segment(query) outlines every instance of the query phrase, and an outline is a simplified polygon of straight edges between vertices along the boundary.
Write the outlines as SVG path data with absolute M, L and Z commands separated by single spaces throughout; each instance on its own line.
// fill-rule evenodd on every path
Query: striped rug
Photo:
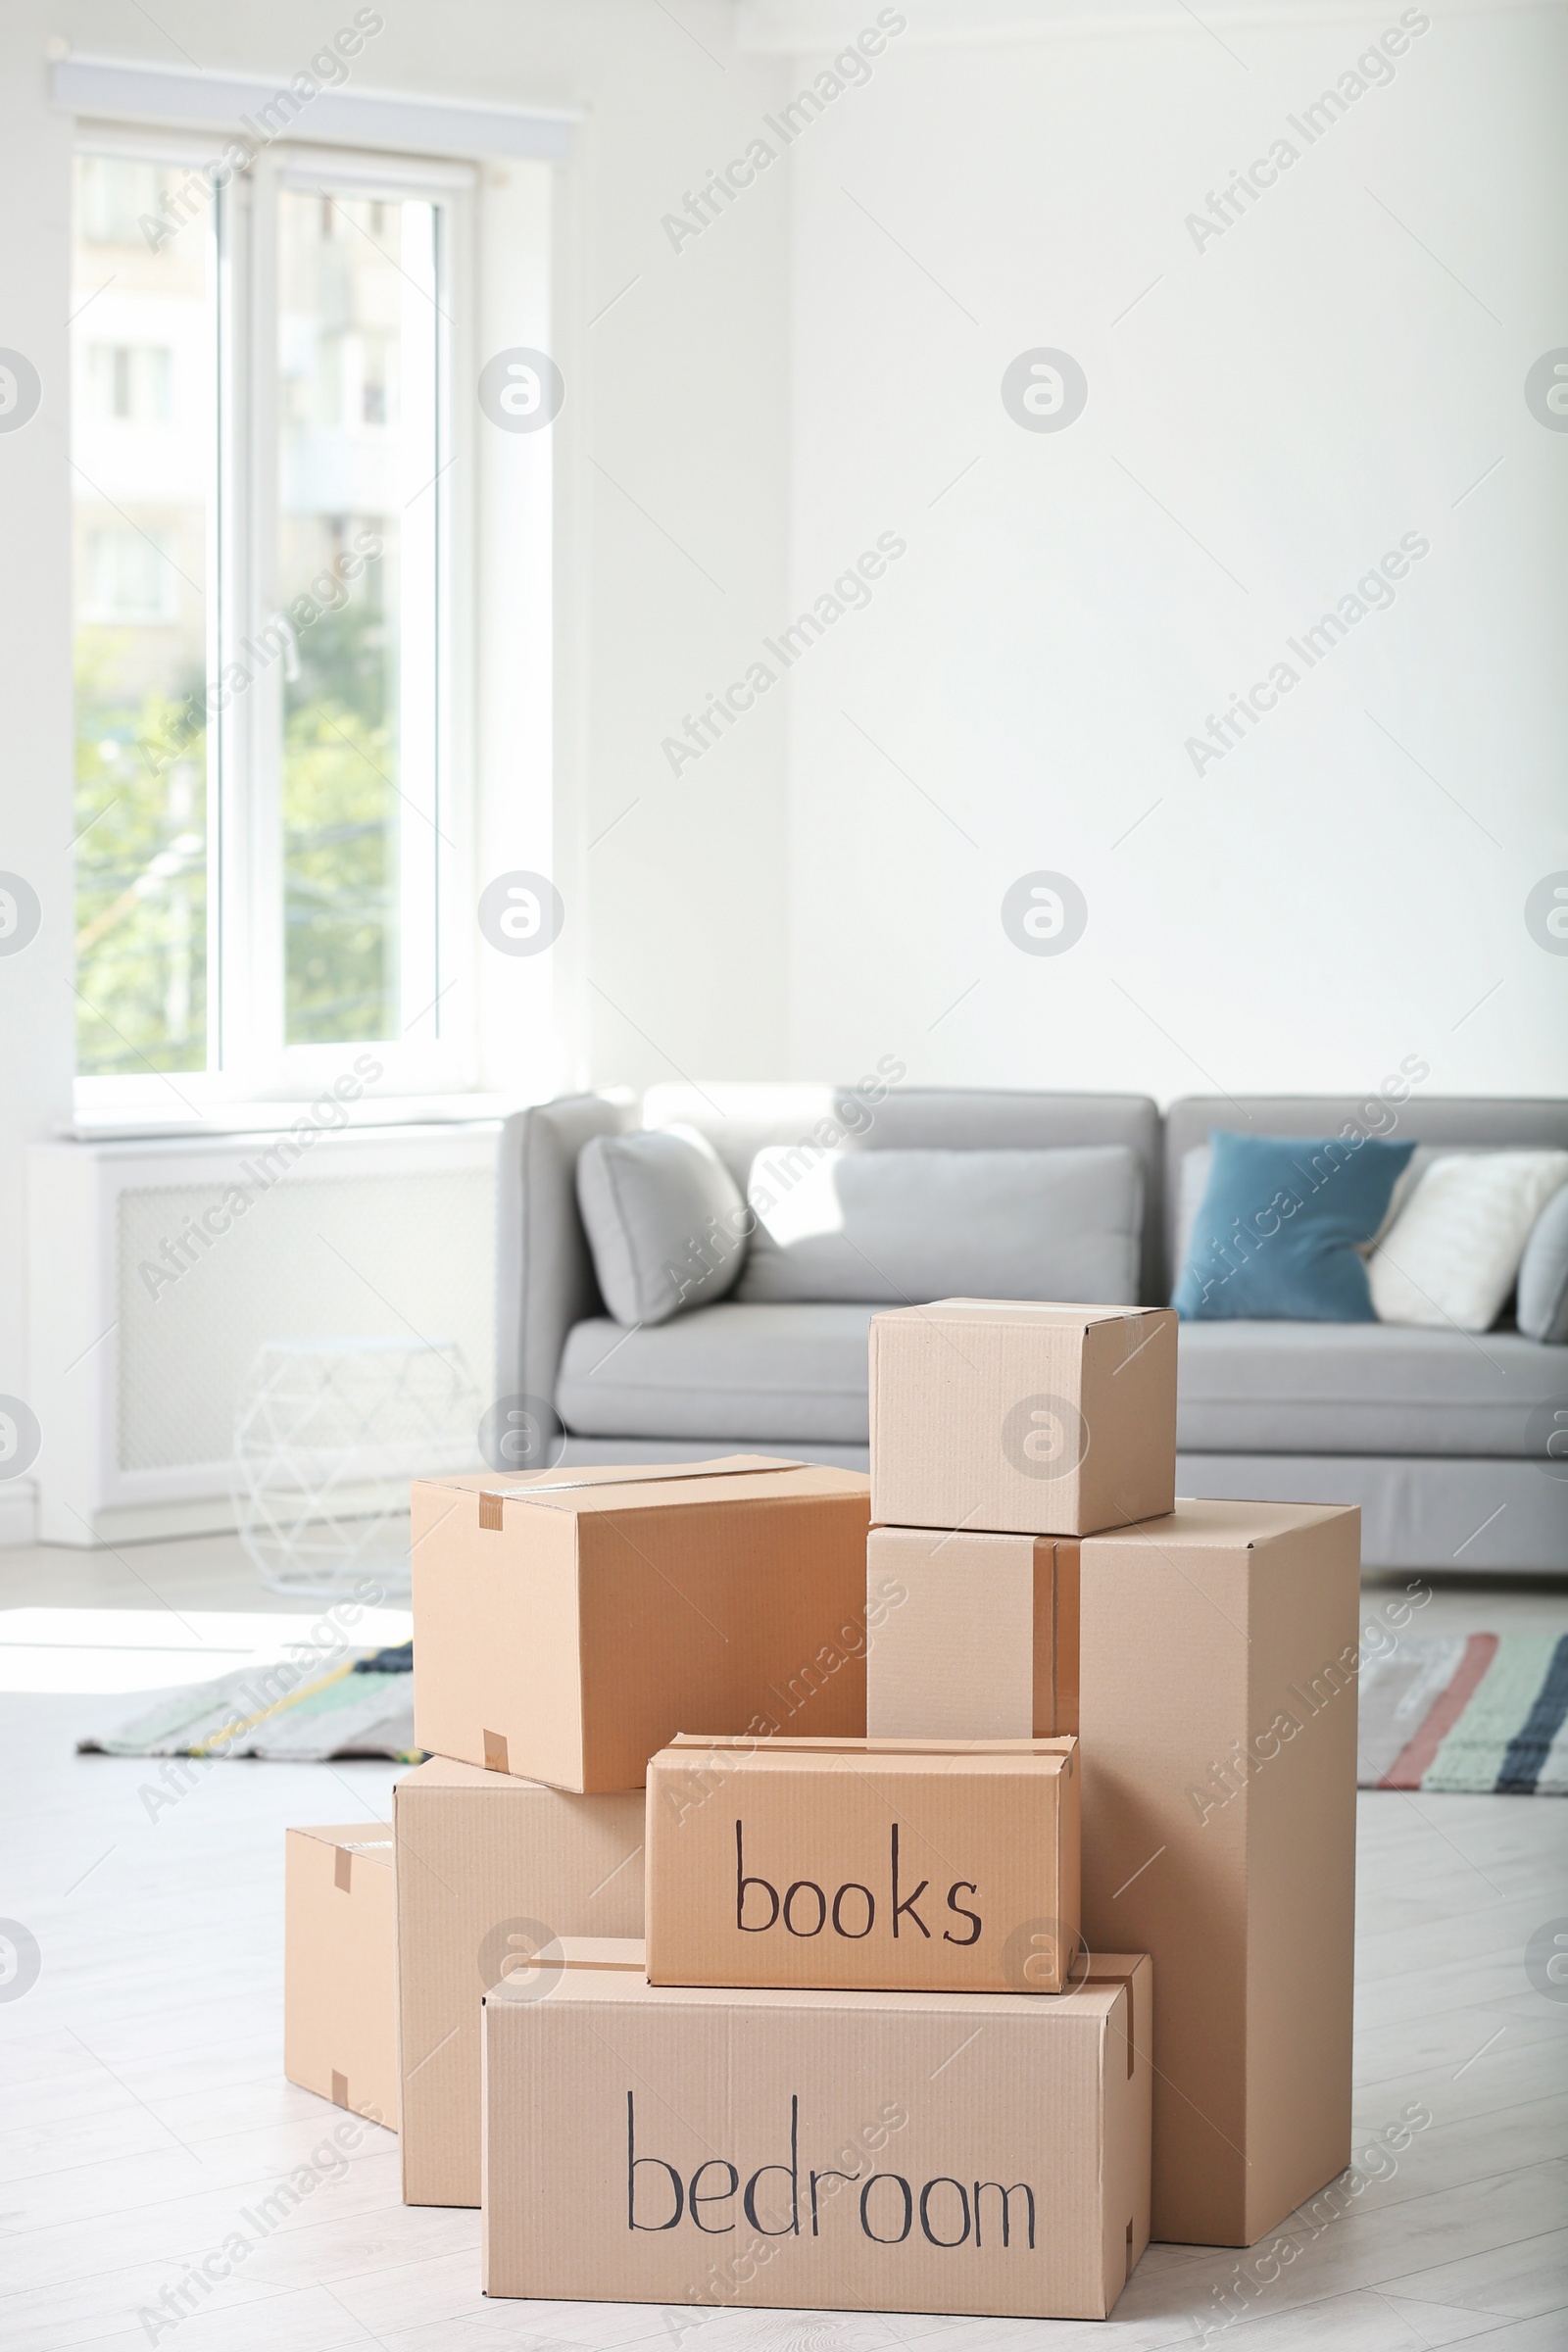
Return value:
M 1361 1787 L 1458 1793 L 1568 1794 L 1568 1636 L 1473 1634 L 1403 1640 L 1387 1657 L 1363 1659 L 1360 1673 L 1358 1780 Z
M 212 1681 L 144 1698 L 137 1716 L 109 1733 L 91 1734 L 77 1741 L 77 1752 L 126 1756 L 243 1757 L 295 1762 L 372 1757 L 416 1764 L 424 1753 L 414 1742 L 411 1643 L 246 1668 Z

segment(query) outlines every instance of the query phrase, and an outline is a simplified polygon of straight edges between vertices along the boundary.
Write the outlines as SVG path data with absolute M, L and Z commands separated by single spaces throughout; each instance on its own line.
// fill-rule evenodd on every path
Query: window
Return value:
M 436 412 L 436 207 L 289 188 L 280 194 L 278 338 L 278 573 L 282 611 L 300 618 L 284 667 L 282 767 L 286 1033 L 289 1044 L 395 1035 L 407 966 L 417 963 L 417 913 L 405 952 L 402 900 L 405 880 L 422 898 L 431 888 L 415 841 L 404 842 L 403 810 L 432 804 L 432 679 L 437 622 L 435 551 L 413 509 L 439 462 Z
M 85 1080 L 171 1083 L 183 1095 L 306 1092 L 346 1066 L 343 1049 L 372 1042 L 392 1086 L 460 1086 L 471 1076 L 451 1010 L 450 903 L 464 882 L 466 822 L 453 679 L 457 456 L 451 396 L 466 213 L 467 169 L 270 146 L 226 180 L 204 150 L 177 137 L 105 132 L 77 155 L 74 264 L 78 1069 Z
M 208 1061 L 208 747 L 205 710 L 209 659 L 218 406 L 215 248 L 205 220 L 188 220 L 153 251 L 137 220 L 156 217 L 180 175 L 177 166 L 85 155 L 77 159 L 72 304 L 74 352 L 73 465 L 75 602 L 78 1068 L 96 1074 L 204 1070 Z

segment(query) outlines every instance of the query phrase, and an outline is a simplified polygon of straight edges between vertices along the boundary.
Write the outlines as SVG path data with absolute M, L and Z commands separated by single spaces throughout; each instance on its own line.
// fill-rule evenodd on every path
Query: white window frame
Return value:
M 400 998 L 414 1006 L 400 1037 L 370 1046 L 382 1074 L 365 1091 L 386 1097 L 426 1097 L 467 1091 L 475 1084 L 473 695 L 473 405 L 455 394 L 473 379 L 476 173 L 472 164 L 278 140 L 261 152 L 211 202 L 203 231 L 212 242 L 218 416 L 218 472 L 209 514 L 207 667 L 210 684 L 277 609 L 275 471 L 277 459 L 276 199 L 283 187 L 345 188 L 390 200 L 423 196 L 438 204 L 443 317 L 435 329 L 437 468 L 418 519 L 436 556 L 434 633 L 419 647 L 432 753 L 403 794 L 415 811 L 403 829 Z M 198 1116 L 263 1102 L 308 1100 L 351 1068 L 366 1043 L 284 1044 L 283 882 L 279 791 L 282 668 L 271 662 L 208 724 L 207 1068 L 193 1071 L 75 1079 L 78 1122 L 167 1120 L 183 1104 Z M 81 121 L 75 151 L 209 168 L 226 143 L 216 134 Z

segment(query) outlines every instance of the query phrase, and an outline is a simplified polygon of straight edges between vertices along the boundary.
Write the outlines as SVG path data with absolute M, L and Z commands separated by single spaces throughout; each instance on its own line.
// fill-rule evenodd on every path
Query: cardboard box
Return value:
M 1359 1523 L 1354 1509 L 1185 1500 L 1166 1518 L 1051 1548 L 1054 1577 L 1079 1584 L 1078 1725 L 1082 1745 L 1083 1928 L 1091 1947 L 1147 1948 L 1157 1971 L 1152 2230 L 1158 2240 L 1251 2245 L 1349 2163 Z M 909 1598 L 887 1612 L 868 1657 L 868 1720 L 879 1730 L 1022 1736 L 1052 1712 L 1050 1693 L 1030 1691 L 1018 1661 L 1045 1654 L 1029 1638 L 1026 1609 L 1044 1605 L 1041 1552 L 1004 1564 L 983 1538 L 934 1538 L 926 1559 L 897 1531 L 879 1531 L 870 1544 L 871 1578 L 896 1572 Z
M 870 1446 L 872 1517 L 879 1524 L 1043 1535 L 1081 1535 L 1167 1512 L 1174 1501 L 1177 1318 L 1167 1309 L 951 1299 L 876 1314 L 870 1323 Z
M 405 2203 L 477 2206 L 480 2199 L 480 2018 L 483 1992 L 512 1971 L 534 1977 L 557 1964 L 562 1936 L 640 1936 L 644 1915 L 643 1798 L 640 1791 L 585 1797 L 434 1757 L 399 1780 L 394 1792 L 397 1868 L 398 2018 L 402 2103 L 402 2179 Z
M 399 2119 L 394 1983 L 394 1893 L 393 1843 L 382 1822 L 291 1829 L 285 1835 L 284 2074 L 290 2082 L 396 2131 Z
M 1079 1948 L 1079 1780 L 1076 1740 L 997 1741 L 728 1740 L 682 1738 L 651 1760 L 647 1792 L 647 1962 L 654 1984 L 1059 1993 Z
M 503 1985 L 486 1997 L 483 2282 L 486 2294 L 691 2305 L 1095 2318 L 1107 2315 L 1148 2239 L 1151 1967 L 1142 1955 L 1097 1962 L 1095 1981 L 1058 1996 L 650 1987 L 636 1969 L 636 1947 L 620 1967 L 568 1964 L 540 1998 Z
M 416 1739 L 427 1750 L 580 1792 L 641 1788 L 649 1757 L 679 1732 L 864 1734 L 864 1543 L 869 1522 L 868 1480 L 857 1473 L 739 1454 L 713 1463 L 564 1470 L 523 1478 L 465 1477 L 418 1481 L 413 1487 L 413 1607 L 416 1627 L 415 1691 Z
M 867 1732 L 873 1739 L 1018 1739 L 1057 1737 L 1078 1731 L 1078 1544 L 1071 1540 L 922 1528 L 873 1527 L 867 1542 L 867 1591 L 876 1596 L 867 1663 Z

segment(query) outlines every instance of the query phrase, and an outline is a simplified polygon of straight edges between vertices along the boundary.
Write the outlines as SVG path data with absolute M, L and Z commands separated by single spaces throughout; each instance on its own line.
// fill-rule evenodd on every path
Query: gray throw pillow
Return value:
M 1542 1343 L 1568 1345 L 1568 1184 L 1553 1195 L 1539 1214 L 1526 1243 L 1517 1277 L 1516 1322 L 1521 1333 Z
M 924 1302 L 953 1296 L 1127 1304 L 1138 1301 L 1143 1185 L 1140 1157 L 1126 1146 L 1017 1150 L 907 1150 L 819 1151 L 797 1145 L 763 1150 L 752 1164 L 747 1196 L 757 1220 L 738 1293 L 741 1301 Z
M 659 1325 L 682 1309 L 720 1299 L 734 1285 L 744 1260 L 749 1218 L 735 1182 L 706 1140 L 691 1129 L 674 1128 L 593 1138 L 579 1154 L 576 1171 L 577 1198 L 604 1301 L 614 1319 L 625 1325 Z

